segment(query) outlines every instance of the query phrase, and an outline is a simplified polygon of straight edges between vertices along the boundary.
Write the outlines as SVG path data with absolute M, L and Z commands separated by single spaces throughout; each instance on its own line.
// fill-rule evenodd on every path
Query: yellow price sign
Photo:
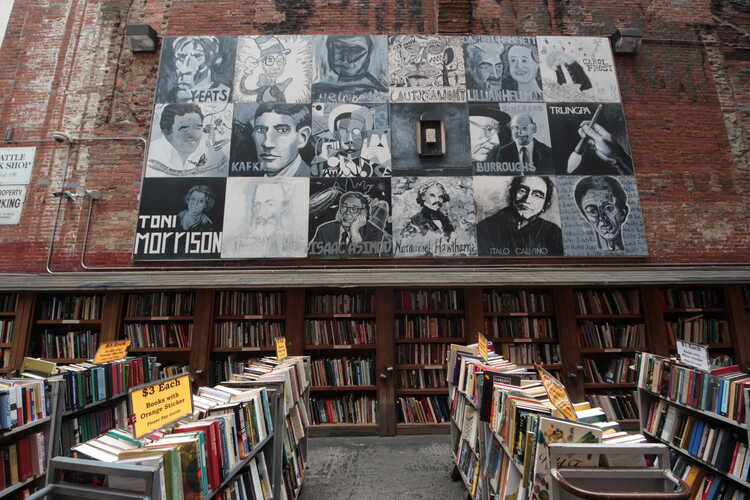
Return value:
M 276 338 L 276 346 L 277 360 L 281 360 L 285 359 L 288 355 L 287 351 L 286 338 L 284 337 Z
M 488 361 L 488 342 L 485 336 L 480 332 L 478 332 L 478 353 L 484 361 Z
M 107 342 L 100 345 L 98 348 L 93 362 L 96 364 L 104 363 L 123 359 L 127 354 L 131 341 L 129 340 L 121 340 L 119 341 Z
M 134 434 L 136 438 L 142 437 L 150 432 L 173 422 L 193 412 L 190 375 L 181 375 L 154 383 L 134 388 L 129 393 L 131 406 L 134 418 Z

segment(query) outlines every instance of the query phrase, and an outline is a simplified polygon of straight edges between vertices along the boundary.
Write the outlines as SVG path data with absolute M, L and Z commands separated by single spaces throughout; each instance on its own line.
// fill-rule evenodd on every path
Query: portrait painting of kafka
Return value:
M 553 154 L 558 175 L 633 175 L 634 171 L 622 104 L 615 103 L 557 103 L 547 105 L 551 134 L 554 139 Z
M 305 257 L 307 253 L 308 225 L 308 204 L 309 182 L 308 178 L 250 178 L 237 177 L 228 179 L 226 191 L 226 204 L 224 218 L 224 233 L 221 258 L 294 258 Z
M 313 102 L 364 103 L 388 103 L 388 80 L 387 76 L 388 52 L 387 36 L 371 35 L 328 35 L 313 37 L 313 59 L 312 98 Z
M 352 179 L 348 178 L 330 179 L 314 178 L 310 180 L 308 257 L 349 258 L 366 257 L 375 258 L 392 257 L 393 241 L 391 229 L 391 186 L 389 178 L 379 179 Z
M 545 102 L 621 102 L 621 101 L 609 39 L 600 37 L 581 37 L 552 36 L 548 37 L 537 37 L 538 51 L 541 64 L 541 73 Z
M 556 184 L 558 178 L 550 176 L 528 176 L 475 178 L 474 195 L 477 213 L 477 237 L 480 256 L 493 257 L 542 257 L 563 255 L 563 242 Z
M 146 177 L 227 177 L 232 129 L 232 103 L 199 104 L 191 103 L 169 103 L 156 105 L 149 146 Z
M 310 90 L 312 67 L 312 41 L 310 36 L 292 35 L 262 35 L 256 36 L 239 37 L 234 80 L 234 102 L 277 103 L 310 103 Z
M 390 35 L 389 40 L 389 49 L 388 58 L 391 102 L 466 102 L 465 73 L 463 51 L 463 37 L 431 35 Z
M 566 256 L 647 256 L 647 245 L 643 227 L 643 219 L 635 179 L 631 176 L 557 176 L 560 192 L 560 208 L 564 233 Z
M 480 35 L 466 37 L 464 44 L 464 60 L 466 68 L 466 83 L 469 102 L 543 102 L 542 84 L 536 38 L 509 36 L 505 37 Z
M 476 255 L 475 213 L 472 177 L 394 177 L 392 181 L 394 248 L 395 257 L 416 257 L 429 256 L 452 257 Z
M 164 38 L 161 58 L 156 103 L 203 103 L 232 102 L 232 84 L 235 64 L 236 38 L 228 36 L 186 36 Z
M 149 260 L 213 259 L 219 258 L 221 253 L 225 190 L 226 179 L 222 178 L 183 178 L 177 179 L 152 178 L 144 180 L 139 214 L 137 222 L 134 259 Z
M 316 103 L 312 107 L 312 143 L 315 153 L 311 167 L 311 177 L 387 177 L 391 175 L 390 140 L 388 110 L 388 104 L 348 104 Z
M 555 170 L 546 105 L 542 103 L 486 103 L 469 105 L 469 122 L 472 158 L 476 175 L 505 175 L 554 174 Z
M 310 162 L 312 158 L 311 133 L 311 116 L 309 104 L 267 103 L 240 103 L 234 105 L 234 114 L 232 128 L 232 145 L 229 172 L 229 176 L 292 177 L 310 177 Z

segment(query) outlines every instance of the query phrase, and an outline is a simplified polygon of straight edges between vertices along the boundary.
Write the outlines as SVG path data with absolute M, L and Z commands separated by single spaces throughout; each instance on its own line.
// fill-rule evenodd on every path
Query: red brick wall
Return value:
M 159 55 L 129 53 L 123 34 L 126 23 L 150 23 L 162 36 L 188 34 L 325 33 L 359 32 L 372 33 L 443 32 L 454 33 L 605 35 L 620 26 L 644 28 L 646 40 L 637 56 L 616 58 L 647 231 L 651 262 L 747 262 L 750 256 L 748 189 L 745 137 L 750 121 L 747 49 L 736 48 L 743 44 L 742 27 L 750 25 L 750 14 L 695 0 L 656 0 L 648 4 L 632 0 L 618 2 L 539 0 L 394 0 L 256 0 L 17 0 L 0 53 L 0 91 L 4 101 L 0 113 L 0 130 L 13 126 L 15 140 L 49 138 L 52 131 L 64 129 L 76 137 L 96 136 L 147 137 Z M 135 141 L 84 142 L 71 157 L 65 189 L 101 189 L 105 198 L 98 204 L 89 239 L 88 265 L 130 265 L 143 157 L 142 145 Z M 60 190 L 67 148 L 48 141 L 38 143 L 36 164 L 20 226 L 0 226 L 0 272 L 43 272 L 58 201 L 50 194 Z M 57 270 L 78 270 L 87 202 L 64 202 L 52 261 Z M 698 40 L 719 40 L 704 47 Z M 725 17 L 740 26 L 721 24 Z

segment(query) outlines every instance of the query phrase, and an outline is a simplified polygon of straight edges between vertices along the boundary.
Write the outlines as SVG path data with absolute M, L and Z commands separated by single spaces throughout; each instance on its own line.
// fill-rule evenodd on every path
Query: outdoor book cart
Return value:
M 550 500 L 687 500 L 690 494 L 690 490 L 687 484 L 671 472 L 668 449 L 665 445 L 648 443 L 612 445 L 602 444 L 582 444 L 550 443 L 549 448 L 550 472 Z M 605 466 L 598 468 L 566 468 L 566 458 L 572 455 L 599 455 Z M 646 467 L 644 460 L 644 455 L 657 456 L 658 460 L 656 467 Z M 630 466 L 639 462 L 645 464 Z

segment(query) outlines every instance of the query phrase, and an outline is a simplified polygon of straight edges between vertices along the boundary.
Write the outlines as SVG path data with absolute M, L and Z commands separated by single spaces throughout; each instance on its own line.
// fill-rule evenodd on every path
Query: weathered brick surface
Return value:
M 47 140 L 53 130 L 65 130 L 75 137 L 147 137 L 159 55 L 130 53 L 123 35 L 126 23 L 149 23 L 163 36 L 192 34 L 323 33 L 378 33 L 441 32 L 448 33 L 606 35 L 619 26 L 642 27 L 646 38 L 637 56 L 616 58 L 650 249 L 649 262 L 746 262 L 750 259 L 747 135 L 750 124 L 750 34 L 750 10 L 742 7 L 743 2 L 684 0 L 669 0 L 604 2 L 593 0 L 395 0 L 391 1 L 355 0 L 27 0 L 16 1 L 0 56 L 0 130 L 13 126 L 15 140 L 39 139 L 36 164 L 20 226 L 0 226 L 0 272 L 43 271 L 58 203 L 50 194 L 60 189 L 68 148 Z M 143 161 L 143 146 L 137 141 L 82 142 L 71 155 L 65 189 L 74 190 L 79 187 L 102 190 L 105 198 L 97 206 L 89 238 L 88 265 L 130 265 Z M 59 222 L 53 262 L 56 270 L 78 270 L 88 202 L 64 202 Z

